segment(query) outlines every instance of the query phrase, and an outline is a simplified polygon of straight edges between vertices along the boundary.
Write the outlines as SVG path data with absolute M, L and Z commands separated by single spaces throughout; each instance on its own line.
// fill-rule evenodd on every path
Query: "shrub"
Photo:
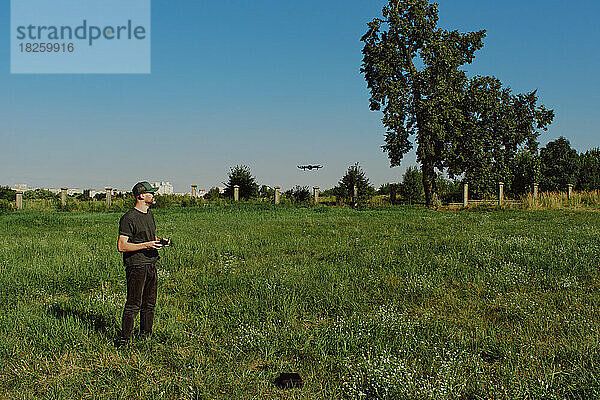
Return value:
M 531 190 L 533 183 L 539 182 L 540 172 L 540 157 L 527 151 L 521 151 L 515 157 L 511 171 L 509 186 L 506 188 L 506 192 L 514 197 L 525 194 Z
M 273 199 L 274 197 L 275 190 L 272 188 L 266 185 L 262 185 L 259 190 L 259 196 L 264 199 Z
M 11 204 L 8 200 L 4 199 L 0 199 L 0 213 L 3 212 L 10 211 L 12 210 L 12 206 Z
M 291 189 L 285 192 L 285 193 L 293 202 L 297 204 L 301 203 L 306 202 L 310 199 L 310 192 L 308 186 L 302 186 L 296 185 Z
M 254 178 L 251 174 L 249 167 L 244 165 L 238 165 L 230 170 L 228 181 L 225 185 L 225 189 L 224 193 L 225 197 L 232 198 L 234 197 L 234 186 L 239 185 L 239 198 L 247 200 L 251 197 L 256 197 L 258 194 L 258 186 Z
M 184 207 L 190 207 L 197 206 L 198 202 L 198 199 L 196 198 L 192 198 L 191 195 L 187 194 L 185 195 L 184 195 L 181 201 L 181 206 Z
M 12 189 L 11 189 L 7 186 L 0 186 L 0 199 L 5 199 L 3 200 L 11 201 L 15 200 L 16 196 L 16 191 Z
M 346 199 L 346 201 L 352 199 L 354 192 L 354 187 L 356 184 L 358 191 L 358 201 L 363 204 L 367 202 L 376 192 L 375 188 L 370 183 L 363 170 L 360 167 L 358 162 L 354 165 L 349 167 L 345 174 L 338 183 L 338 184 L 333 190 L 335 196 L 340 200 Z
M 596 190 L 600 189 L 600 148 L 594 148 L 580 155 L 580 165 L 579 176 L 577 180 L 577 190 Z
M 217 187 L 213 187 L 205 194 L 204 198 L 207 200 L 215 200 L 219 199 L 220 195 L 220 192 L 218 188 Z
M 58 195 L 51 192 L 47 190 L 41 189 L 34 189 L 36 190 L 28 191 L 24 192 L 23 197 L 25 199 L 45 199 L 52 200 L 57 199 L 60 197 Z M 88 198 L 89 200 L 89 195 Z
M 576 150 L 572 148 L 569 141 L 563 136 L 558 139 L 548 143 L 546 147 L 540 150 L 541 170 L 541 176 L 540 189 L 543 191 L 563 191 L 567 189 L 568 184 L 576 184 L 576 181 L 579 169 L 579 157 Z
M 384 183 L 386 184 L 382 184 L 377 191 L 377 194 L 382 195 L 388 195 L 390 194 L 390 190 L 392 183 Z
M 463 201 L 463 183 L 457 180 L 449 180 L 442 177 L 438 177 L 436 184 L 440 201 L 445 204 L 452 203 L 458 203 Z
M 403 180 L 398 189 L 400 194 L 409 204 L 416 203 L 420 203 L 424 202 L 423 176 L 422 173 L 418 167 L 408 167 L 403 176 Z

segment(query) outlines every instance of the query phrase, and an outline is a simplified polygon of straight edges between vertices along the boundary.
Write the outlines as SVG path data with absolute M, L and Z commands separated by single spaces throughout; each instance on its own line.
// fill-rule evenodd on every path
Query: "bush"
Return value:
M 375 188 L 371 185 L 363 170 L 360 167 L 358 162 L 354 165 L 349 167 L 346 173 L 338 183 L 338 184 L 333 190 L 335 196 L 340 200 L 350 201 L 354 194 L 354 187 L 356 184 L 358 191 L 358 202 L 362 204 L 366 203 L 376 192 Z
M 62 205 L 62 202 L 58 201 L 55 203 L 58 211 L 69 212 L 73 211 L 78 210 L 78 205 L 73 199 L 68 196 L 67 195 L 67 200 L 65 204 L 66 205 Z
M 187 194 L 185 195 L 184 195 L 181 201 L 181 206 L 184 207 L 193 207 L 198 205 L 198 199 L 196 198 L 192 198 L 191 195 Z
M 11 204 L 8 200 L 4 199 L 0 199 L 0 213 L 3 212 L 12 211 L 12 209 L 13 209 Z
M 463 183 L 457 180 L 449 180 L 442 177 L 438 177 L 436 184 L 440 201 L 445 204 L 454 203 L 459 203 L 463 201 Z
M 580 155 L 580 165 L 579 176 L 577 180 L 577 190 L 584 190 L 588 191 L 600 189 L 600 148 L 594 148 Z
M 6 200 L 8 201 L 12 201 L 16 199 L 16 191 L 12 189 L 11 189 L 7 186 L 0 186 L 0 199 Z
M 199 199 L 192 198 L 190 194 L 181 195 L 171 194 L 156 194 L 155 199 L 156 203 L 155 203 L 154 207 L 158 208 L 179 207 L 190 207 L 198 205 Z
M 79 201 L 83 202 L 92 201 L 92 199 L 89 195 L 85 193 L 82 193 L 75 196 L 75 198 Z
M 228 181 L 225 185 L 225 189 L 224 193 L 225 197 L 232 198 L 234 197 L 234 186 L 239 185 L 239 195 L 240 199 L 248 200 L 249 198 L 258 196 L 258 186 L 254 178 L 251 174 L 249 167 L 244 165 L 238 165 L 230 170 Z
M 398 186 L 399 193 L 405 201 L 406 201 L 410 204 L 415 203 L 423 203 L 424 201 L 423 177 L 422 173 L 418 167 L 408 167 L 403 176 L 403 182 Z
M 272 188 L 266 185 L 262 185 L 259 190 L 259 195 L 261 198 L 269 200 L 274 198 L 275 190 Z
M 302 186 L 296 185 L 295 187 L 285 192 L 286 196 L 292 199 L 293 203 L 298 204 L 309 201 L 310 197 L 310 192 L 308 186 Z
M 383 183 L 377 191 L 377 194 L 382 195 L 388 195 L 390 194 L 390 190 L 392 183 L 385 183 L 384 185 Z
M 28 191 L 24 192 L 23 198 L 26 199 L 45 199 L 52 200 L 57 199 L 60 197 L 58 195 L 51 192 L 47 190 L 41 189 L 34 189 L 36 190 Z
M 579 157 L 577 151 L 571 147 L 570 142 L 563 136 L 558 139 L 548 143 L 546 147 L 540 150 L 541 170 L 541 177 L 540 188 L 542 191 L 557 192 L 567 190 L 568 184 L 576 184 L 576 180 L 579 172 Z
M 513 161 L 513 165 L 511 169 L 511 173 L 509 185 L 506 189 L 507 194 L 511 195 L 516 198 L 531 191 L 533 183 L 539 182 L 540 172 L 540 157 L 527 151 L 523 151 L 518 153 Z
M 216 200 L 220 198 L 220 192 L 218 188 L 217 187 L 213 187 L 205 194 L 204 198 L 207 200 Z

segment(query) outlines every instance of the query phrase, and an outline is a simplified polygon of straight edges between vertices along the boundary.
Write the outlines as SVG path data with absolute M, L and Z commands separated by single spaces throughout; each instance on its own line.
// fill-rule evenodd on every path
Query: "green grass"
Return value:
M 270 205 L 244 205 L 223 207 L 156 209 L 157 234 L 173 238 L 174 246 L 161 251 L 160 281 L 154 338 L 135 341 L 128 349 L 113 348 L 125 298 L 124 273 L 121 256 L 116 250 L 117 225 L 122 212 L 14 212 L 0 215 L 0 398 L 306 399 L 357 398 L 422 399 L 477 398 L 594 398 L 600 396 L 600 271 L 600 214 L 592 211 L 431 211 L 421 208 L 386 208 L 358 211 L 350 209 L 277 207 Z M 271 383 L 280 372 L 299 372 L 305 383 L 301 389 L 281 390 Z

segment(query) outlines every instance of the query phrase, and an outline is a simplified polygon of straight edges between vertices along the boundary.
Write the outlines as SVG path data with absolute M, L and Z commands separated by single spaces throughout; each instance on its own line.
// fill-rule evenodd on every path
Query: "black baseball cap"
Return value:
M 133 194 L 136 198 L 140 195 L 146 193 L 155 193 L 158 189 L 157 187 L 153 187 L 149 182 L 145 181 L 141 182 L 139 182 L 135 185 L 134 186 L 132 190 Z

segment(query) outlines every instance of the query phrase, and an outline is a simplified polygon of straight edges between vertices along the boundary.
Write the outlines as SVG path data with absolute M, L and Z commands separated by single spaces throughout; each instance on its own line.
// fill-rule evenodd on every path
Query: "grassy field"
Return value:
M 0 215 L 0 398 L 87 399 L 151 398 L 156 399 L 448 399 L 521 399 L 597 398 L 600 394 L 600 213 L 593 211 L 504 210 L 432 211 L 421 208 L 388 208 L 365 210 L 244 205 L 223 207 L 160 209 L 155 211 L 159 235 L 173 238 L 174 246 L 161 251 L 159 293 L 154 336 L 121 350 L 113 347 L 125 298 L 125 276 L 121 256 L 116 250 L 117 225 L 122 212 L 13 212 Z M 272 383 L 279 372 L 298 372 L 305 382 L 302 388 L 281 390 Z

